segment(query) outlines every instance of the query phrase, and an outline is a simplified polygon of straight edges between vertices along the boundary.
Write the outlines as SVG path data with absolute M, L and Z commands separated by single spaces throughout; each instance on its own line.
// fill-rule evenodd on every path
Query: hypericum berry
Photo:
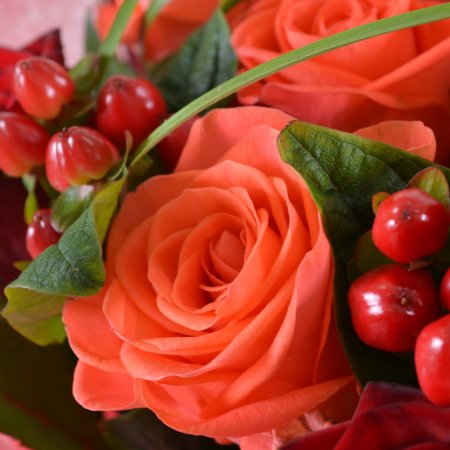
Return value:
M 58 242 L 61 234 L 55 230 L 51 223 L 51 209 L 43 209 L 37 211 L 34 215 L 31 223 L 28 227 L 26 235 L 26 247 L 31 257 L 34 259 L 48 247 Z
M 391 259 L 399 263 L 409 263 L 437 252 L 443 248 L 447 237 L 448 227 L 448 221 L 446 209 L 440 202 L 425 192 L 415 188 L 411 188 L 394 193 L 382 202 L 378 209 L 373 226 L 372 233 L 373 241 L 379 250 Z
M 30 171 L 33 166 L 44 164 L 46 146 L 50 138 L 50 136 L 46 130 L 27 116 L 21 114 L 9 112 L 0 112 L 0 169 L 8 175 L 16 177 L 21 176 Z
M 25 112 L 36 118 L 43 119 L 52 119 L 58 116 L 64 104 L 71 100 L 74 93 L 74 84 L 65 68 L 55 61 L 47 58 L 36 56 L 32 56 L 16 63 L 14 71 L 13 86 L 13 90 L 16 97 Z
M 360 277 L 351 285 L 348 296 L 353 326 L 360 339 L 368 345 L 383 350 L 391 352 L 405 352 L 413 350 L 416 337 L 424 326 L 437 318 L 441 312 L 434 282 L 430 274 L 425 269 L 410 271 L 402 266 L 393 264 L 380 267 L 366 273 Z
M 446 311 L 450 311 L 450 268 L 448 268 L 441 281 L 439 293 L 441 304 L 448 310 Z
M 133 147 L 137 146 L 152 131 L 163 121 L 167 114 L 165 102 L 162 96 L 155 86 L 147 80 L 118 75 L 109 78 L 101 89 L 97 100 L 96 121 L 98 129 L 107 136 L 117 145 L 121 148 L 125 148 L 125 131 L 129 131 L 133 138 Z
M 104 136 L 94 129 L 80 126 L 74 126 L 63 130 L 53 136 L 48 144 L 46 152 L 46 171 L 49 182 L 55 189 L 61 192 L 65 190 L 71 185 L 80 185 L 85 184 L 92 180 L 98 180 L 102 178 L 119 159 L 119 153 L 115 146 Z
M 437 404 L 450 406 L 450 378 L 448 373 L 450 365 L 450 313 L 431 323 L 424 328 L 419 335 L 416 343 L 415 352 L 415 363 L 419 384 L 424 393 L 430 401 Z

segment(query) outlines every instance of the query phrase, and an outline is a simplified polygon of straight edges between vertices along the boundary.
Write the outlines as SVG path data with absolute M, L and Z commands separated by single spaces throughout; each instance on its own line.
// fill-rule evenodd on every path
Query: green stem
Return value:
M 115 53 L 117 47 L 123 34 L 134 9 L 136 7 L 138 0 L 125 0 L 121 6 L 116 16 L 112 26 L 106 38 L 100 45 L 98 49 L 98 53 L 102 56 L 107 58 L 111 58 Z
M 144 140 L 137 150 L 134 158 L 131 163 L 132 166 L 182 123 L 239 90 L 271 75 L 293 65 L 324 53 L 347 45 L 383 34 L 440 20 L 450 18 L 450 3 L 447 3 L 410 12 L 353 28 L 322 39 L 304 47 L 290 51 L 241 74 L 223 83 L 196 99 L 181 109 L 167 120 Z
M 162 8 L 167 2 L 167 0 L 152 0 L 150 5 L 148 9 L 147 10 L 145 17 L 145 29 L 146 29 L 150 26 L 157 16 Z

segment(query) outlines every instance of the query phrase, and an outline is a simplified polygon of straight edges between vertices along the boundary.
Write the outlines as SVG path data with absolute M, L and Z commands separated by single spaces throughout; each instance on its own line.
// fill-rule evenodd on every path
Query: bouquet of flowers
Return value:
M 0 48 L 0 187 L 5 204 L 0 223 L 4 238 L 0 247 L 1 316 L 0 437 L 1 449 L 70 450 L 218 449 L 226 445 L 244 450 L 351 449 L 442 449 L 450 447 L 450 244 L 449 236 L 450 126 L 450 2 L 434 0 L 221 0 L 120 0 L 95 3 L 86 23 L 86 53 L 72 66 L 65 65 L 59 30 L 50 30 L 21 49 Z

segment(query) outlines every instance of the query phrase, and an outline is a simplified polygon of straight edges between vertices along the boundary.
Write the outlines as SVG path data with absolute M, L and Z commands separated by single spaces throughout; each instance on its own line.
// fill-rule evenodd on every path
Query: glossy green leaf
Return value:
M 97 232 L 93 208 L 89 207 L 65 232 L 58 243 L 48 248 L 33 261 L 23 273 L 13 282 L 6 287 L 5 292 L 9 302 L 1 313 L 14 329 L 37 344 L 44 345 L 54 342 L 60 342 L 64 339 L 65 333 L 61 318 L 61 313 L 65 297 L 70 296 L 85 296 L 94 294 L 102 287 L 105 278 L 100 241 Z
M 96 227 L 100 241 L 103 242 L 109 229 L 110 223 L 116 211 L 122 190 L 123 190 L 125 184 L 126 178 L 122 178 L 116 181 L 108 183 L 96 194 L 92 204 Z
M 334 297 L 337 323 L 343 346 L 353 370 L 362 383 L 379 379 L 395 381 L 405 384 L 414 384 L 416 380 L 412 355 L 396 355 L 374 349 L 361 342 L 353 330 L 347 300 L 349 284 L 347 269 L 357 241 L 363 234 L 371 228 L 374 216 L 371 203 L 372 196 L 377 192 L 384 191 L 391 193 L 405 187 L 407 182 L 419 171 L 434 164 L 428 161 L 388 145 L 349 134 L 300 122 L 292 122 L 279 135 L 279 147 L 282 158 L 296 169 L 306 181 L 321 213 L 325 230 L 332 247 L 336 268 Z M 450 170 L 440 167 L 446 177 L 450 179 Z
M 230 44 L 230 32 L 226 21 L 221 11 L 217 11 L 207 24 L 193 34 L 176 54 L 150 69 L 150 77 L 162 93 L 168 105 L 170 111 L 176 111 L 187 104 L 235 75 L 238 61 Z
M 449 197 L 450 193 L 449 188 L 449 184 L 443 172 L 436 167 L 431 167 L 418 172 L 409 182 L 407 187 L 417 188 L 426 192 L 440 202 L 447 208 L 449 205 Z
M 83 185 L 81 186 L 73 186 L 69 188 L 60 195 L 54 203 L 52 207 L 52 217 L 51 215 L 52 224 L 57 230 L 62 232 L 65 230 L 76 221 L 91 202 L 93 198 L 94 188 L 90 185 Z
M 149 410 L 136 410 L 122 415 L 117 419 L 111 420 L 104 423 L 104 434 L 106 441 L 113 450 L 196 450 L 200 449 L 205 450 L 224 450 L 223 446 L 218 444 L 212 439 L 180 433 L 166 426 Z M 226 449 L 231 450 L 237 449 L 237 446 L 227 446 Z
M 86 449 L 107 450 L 98 430 L 98 423 L 101 418 L 100 414 L 87 411 L 74 401 L 71 390 L 75 360 L 67 345 L 39 347 L 26 340 L 12 329 L 4 319 L 0 318 L 0 352 L 3 362 L 0 372 L 0 432 L 14 436 L 30 448 L 36 450 L 88 450 Z

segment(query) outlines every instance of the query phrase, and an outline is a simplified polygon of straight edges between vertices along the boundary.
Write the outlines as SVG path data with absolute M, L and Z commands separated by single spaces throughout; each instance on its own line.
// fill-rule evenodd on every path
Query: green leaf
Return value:
M 39 347 L 26 340 L 12 329 L 1 317 L 0 320 L 0 432 L 12 435 L 34 450 L 85 450 L 89 448 L 100 450 L 107 449 L 98 430 L 98 424 L 102 415 L 85 410 L 74 401 L 71 390 L 75 360 L 71 351 L 66 345 Z
M 380 205 L 389 195 L 387 192 L 379 192 L 375 194 L 374 194 L 372 198 L 372 209 L 374 213 L 375 214 L 376 214 Z
M 332 35 L 310 44 L 283 54 L 252 69 L 240 74 L 212 89 L 178 111 L 167 120 L 144 140 L 136 151 L 132 164 L 133 165 L 180 125 L 186 121 L 243 88 L 295 64 L 344 46 L 373 37 L 395 31 L 439 20 L 450 18 L 450 3 L 446 3 L 417 10 L 369 23 Z
M 65 333 L 61 318 L 61 314 L 65 297 L 70 296 L 86 296 L 94 294 L 102 287 L 105 278 L 100 241 L 97 232 L 93 208 L 89 207 L 65 232 L 58 243 L 48 248 L 34 260 L 18 278 L 6 287 L 5 293 L 9 301 L 2 314 L 17 331 L 35 343 L 43 345 L 64 340 Z M 103 219 L 99 219 L 103 228 Z
M 69 188 L 60 195 L 54 203 L 52 207 L 52 224 L 57 230 L 62 232 L 76 221 L 91 202 L 93 198 L 94 187 L 90 185 L 83 185 L 81 186 L 73 186 Z
M 447 208 L 449 205 L 449 195 L 450 195 L 448 182 L 443 172 L 436 167 L 431 167 L 421 171 L 412 178 L 408 183 L 408 187 L 417 188 L 426 192 L 440 202 Z
M 106 183 L 102 190 L 97 193 L 92 204 L 96 227 L 100 241 L 103 242 L 108 231 L 110 223 L 116 211 L 121 193 L 125 184 L 126 179 L 125 177 L 113 182 Z
M 237 66 L 236 57 L 230 43 L 230 32 L 226 21 L 222 12 L 218 10 L 206 25 L 192 35 L 177 53 L 161 63 L 153 67 L 150 71 L 150 77 L 162 93 L 168 105 L 170 111 L 176 111 L 198 97 L 235 75 Z
M 390 380 L 405 384 L 416 384 L 413 355 L 396 355 L 377 350 L 362 343 L 357 336 L 352 327 L 347 298 L 349 283 L 347 268 L 355 248 L 355 244 L 362 234 L 371 229 L 374 216 L 371 205 L 372 196 L 379 191 L 393 192 L 404 188 L 409 180 L 422 169 L 434 165 L 428 161 L 385 144 L 345 133 L 300 122 L 292 122 L 279 135 L 279 147 L 282 158 L 299 172 L 308 185 L 321 213 L 325 230 L 332 247 L 336 267 L 335 278 L 335 294 L 334 298 L 337 324 L 343 346 L 353 370 L 362 383 L 372 380 Z M 450 170 L 440 167 L 446 177 L 450 179 Z
M 149 410 L 137 410 L 122 415 L 117 419 L 111 420 L 104 423 L 104 432 L 105 440 L 113 450 L 195 450 L 199 449 L 206 450 L 223 450 L 223 446 L 218 444 L 212 439 L 180 433 L 166 426 Z M 235 445 L 225 447 L 230 450 L 237 449 Z
M 353 257 L 350 263 L 353 270 L 354 274 L 349 275 L 351 279 L 361 275 L 371 270 L 386 264 L 393 264 L 393 261 L 391 260 L 378 250 L 374 244 L 372 238 L 371 231 L 369 230 L 360 237 L 356 243 Z
M 32 262 L 20 276 L 4 290 L 9 301 L 2 314 L 14 329 L 36 344 L 45 345 L 56 342 L 61 342 L 66 338 L 61 316 L 66 296 L 86 296 L 94 294 L 101 288 L 104 282 L 105 274 L 103 265 L 101 245 L 106 235 L 112 218 L 114 214 L 125 182 L 125 177 L 115 182 L 107 183 L 96 195 L 89 206 L 84 210 L 75 222 L 68 227 L 57 244 L 48 248 Z M 74 190 L 65 197 L 71 201 L 78 191 Z M 80 212 L 83 202 L 75 206 L 76 213 Z M 60 204 L 58 210 L 65 209 Z
M 38 345 L 47 345 L 53 343 L 60 343 L 64 341 L 66 336 L 61 317 L 65 300 L 65 296 L 55 296 L 39 293 L 27 288 L 13 287 L 5 291 L 9 301 L 7 305 L 2 311 L 2 315 L 16 331 Z

